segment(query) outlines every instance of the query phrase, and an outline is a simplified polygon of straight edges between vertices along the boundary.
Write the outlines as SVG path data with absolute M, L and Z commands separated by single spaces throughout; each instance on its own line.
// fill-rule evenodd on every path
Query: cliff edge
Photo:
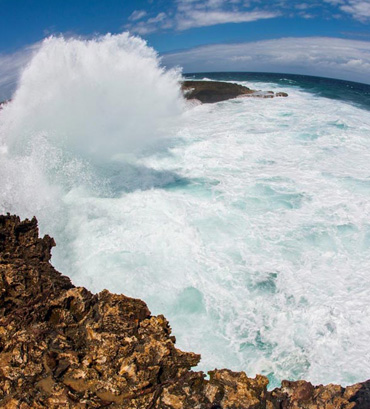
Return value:
M 105 291 L 94 295 L 84 288 L 73 286 L 70 280 L 55 270 L 50 263 L 51 249 L 56 243 L 48 235 L 40 239 L 36 219 L 22 221 L 16 216 L 0 216 L 0 408 L 73 408 L 228 409 L 370 409 L 370 381 L 344 388 L 338 385 L 314 386 L 305 381 L 291 382 L 283 381 L 282 386 L 271 392 L 267 391 L 268 378 L 260 375 L 250 379 L 244 372 L 236 373 L 225 369 L 211 371 L 209 380 L 205 379 L 203 373 L 190 370 L 201 360 L 199 355 L 178 350 L 168 322 L 163 316 L 152 316 L 144 302 Z

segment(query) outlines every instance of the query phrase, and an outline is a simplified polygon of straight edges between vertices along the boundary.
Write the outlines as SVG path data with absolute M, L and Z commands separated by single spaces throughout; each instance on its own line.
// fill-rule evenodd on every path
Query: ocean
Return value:
M 282 379 L 306 379 L 314 383 L 352 384 L 370 378 L 370 85 L 330 79 L 284 74 L 248 73 L 217 73 L 185 74 L 187 78 L 234 81 L 255 89 L 287 92 L 290 97 L 269 99 L 248 98 L 195 106 L 182 100 L 179 89 L 180 71 L 163 69 L 156 53 L 141 40 L 124 34 L 90 40 L 54 38 L 46 40 L 23 73 L 11 102 L 0 113 L 0 212 L 16 213 L 23 217 L 37 216 L 42 234 L 50 234 L 56 241 L 52 262 L 57 269 L 92 291 L 108 290 L 144 300 L 154 314 L 164 314 L 170 323 L 180 349 L 201 353 L 202 359 L 199 368 L 206 371 L 216 367 L 243 370 L 250 376 L 260 373 L 269 377 L 271 387 L 277 386 Z
M 290 89 L 298 89 L 329 99 L 343 101 L 361 108 L 370 110 L 370 85 L 361 83 L 329 78 L 316 77 L 312 76 L 304 75 L 273 73 L 235 72 L 219 72 L 215 73 L 190 73 L 184 74 L 185 78 L 190 79 L 195 79 L 200 80 L 207 79 L 220 81 L 245 82 L 249 84 L 256 83 L 256 88 L 265 86 L 265 84 L 273 83 L 283 87 L 288 85 Z

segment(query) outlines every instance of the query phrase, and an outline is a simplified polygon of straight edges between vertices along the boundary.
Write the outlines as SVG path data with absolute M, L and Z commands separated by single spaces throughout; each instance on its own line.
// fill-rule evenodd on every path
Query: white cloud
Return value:
M 156 31 L 160 29 L 168 29 L 173 27 L 173 23 L 172 19 L 168 18 L 167 13 L 161 12 L 155 16 L 148 19 L 144 21 L 135 22 L 134 24 L 128 24 L 124 27 L 133 33 L 144 35 L 149 34 Z
M 340 7 L 341 10 L 352 15 L 355 19 L 362 21 L 366 21 L 366 20 L 370 19 L 370 1 L 366 0 L 365 1 L 361 0 L 351 0 L 346 3 Z
M 338 7 L 343 12 L 350 14 L 353 18 L 362 22 L 365 22 L 370 19 L 370 0 L 324 0 L 325 2 Z
M 257 0 L 175 0 L 166 8 L 166 12 L 160 13 L 156 16 L 142 20 L 147 14 L 142 10 L 135 10 L 129 18 L 129 23 L 124 27 L 129 30 L 143 35 L 169 28 L 182 31 L 193 28 L 232 23 L 245 23 L 265 19 L 275 18 L 280 16 L 291 17 L 300 17 L 306 19 L 310 19 L 320 16 L 326 18 L 340 18 L 344 15 L 348 15 L 364 24 L 370 20 L 370 0 L 312 0 L 308 1 L 294 0 L 271 0 L 267 1 Z M 163 14 L 166 19 L 156 19 Z
M 230 11 L 209 11 L 193 10 L 195 11 L 190 11 L 183 16 L 179 16 L 177 22 L 177 28 L 180 30 L 185 30 L 194 27 L 198 27 L 209 26 L 218 24 L 233 23 L 239 23 L 248 22 L 277 17 L 279 14 L 277 13 L 261 11 L 246 12 Z
M 166 18 L 166 13 L 162 12 L 160 13 L 155 17 L 148 19 L 147 23 L 156 23 L 163 22 Z
M 167 67 L 182 66 L 185 72 L 236 71 L 252 71 L 292 73 L 314 75 L 338 78 L 370 83 L 370 41 L 362 41 L 322 37 L 310 37 L 306 38 L 288 38 L 236 44 L 223 44 L 204 46 L 192 49 L 163 55 L 163 62 Z
M 271 10 L 259 9 L 254 6 L 259 6 L 259 0 L 253 0 L 253 4 L 240 0 L 178 0 L 174 2 L 174 6 L 154 17 L 139 21 L 138 15 L 136 11 L 129 17 L 129 23 L 124 27 L 135 33 L 143 35 L 157 31 L 172 28 L 181 31 L 196 27 L 202 27 L 230 23 L 243 23 L 266 19 L 275 18 L 281 14 L 279 10 Z
M 136 10 L 130 15 L 129 20 L 132 21 L 136 21 L 141 19 L 147 15 L 147 12 L 144 10 Z

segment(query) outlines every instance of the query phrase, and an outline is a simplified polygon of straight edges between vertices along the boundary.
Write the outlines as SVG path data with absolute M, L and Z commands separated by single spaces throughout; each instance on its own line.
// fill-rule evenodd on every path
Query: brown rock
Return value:
M 204 373 L 190 371 L 201 360 L 199 355 L 178 350 L 168 322 L 163 316 L 152 316 L 144 302 L 105 291 L 95 295 L 83 288 L 74 287 L 68 278 L 57 272 L 50 263 L 50 250 L 56 244 L 49 236 L 39 239 L 36 219 L 21 221 L 17 216 L 0 216 L 0 407 L 9 409 L 62 408 L 189 409 L 370 409 L 370 381 L 345 388 L 333 385 L 315 387 L 304 381 L 293 382 L 283 381 L 282 386 L 271 392 L 267 391 L 268 378 L 260 375 L 249 379 L 244 372 L 236 373 L 225 369 L 210 371 L 210 380 L 204 380 Z

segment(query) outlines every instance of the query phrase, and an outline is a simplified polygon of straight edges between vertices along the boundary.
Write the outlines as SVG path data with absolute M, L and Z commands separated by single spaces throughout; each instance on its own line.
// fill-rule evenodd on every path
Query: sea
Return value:
M 121 34 L 101 36 L 90 40 L 58 37 L 51 37 L 45 40 L 23 72 L 11 100 L 0 112 L 0 213 L 18 213 L 22 218 L 37 216 L 41 233 L 53 236 L 58 244 L 53 250 L 52 264 L 76 284 L 95 292 L 105 289 L 145 300 L 153 314 L 164 314 L 169 321 L 179 349 L 201 353 L 202 359 L 197 369 L 207 371 L 219 367 L 245 371 L 250 378 L 262 373 L 269 378 L 271 389 L 284 380 L 306 379 L 315 384 L 337 383 L 347 385 L 370 378 L 370 85 L 333 79 L 287 74 L 255 73 L 212 73 L 184 74 L 178 69 L 169 70 L 162 66 L 158 54 L 139 38 Z M 190 79 L 231 81 L 259 90 L 288 92 L 288 98 L 242 98 L 212 104 L 196 105 L 183 100 L 178 85 L 184 77 Z

